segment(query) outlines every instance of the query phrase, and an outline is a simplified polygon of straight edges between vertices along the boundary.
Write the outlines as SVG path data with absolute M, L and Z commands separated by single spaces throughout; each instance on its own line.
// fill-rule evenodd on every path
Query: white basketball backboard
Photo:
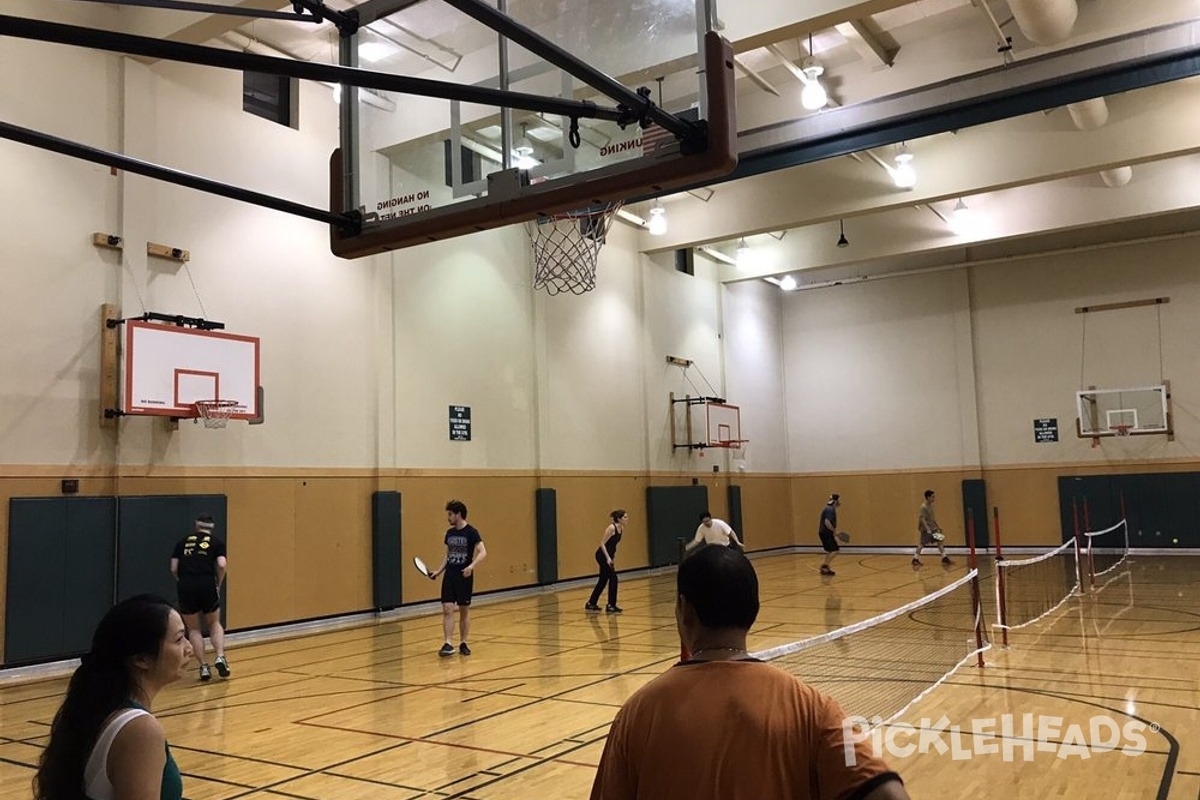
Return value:
M 738 406 L 714 402 L 708 402 L 702 407 L 706 410 L 707 426 L 707 444 L 711 446 L 740 446 L 742 440 L 740 428 L 740 410 Z
M 126 323 L 124 362 L 123 411 L 129 415 L 151 415 L 177 417 L 196 417 L 194 403 L 199 400 L 230 400 L 238 403 L 231 418 L 249 420 L 259 416 L 259 338 L 150 322 L 130 321 Z

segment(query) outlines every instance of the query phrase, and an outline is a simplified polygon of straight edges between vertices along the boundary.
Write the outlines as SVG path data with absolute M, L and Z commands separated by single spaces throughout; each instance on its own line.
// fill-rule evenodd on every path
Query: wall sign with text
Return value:
M 471 441 L 471 410 L 469 406 L 450 405 L 449 410 L 449 437 L 451 441 Z
M 1058 434 L 1058 427 L 1057 418 L 1043 418 L 1034 420 L 1034 439 L 1035 443 L 1051 443 L 1059 441 Z

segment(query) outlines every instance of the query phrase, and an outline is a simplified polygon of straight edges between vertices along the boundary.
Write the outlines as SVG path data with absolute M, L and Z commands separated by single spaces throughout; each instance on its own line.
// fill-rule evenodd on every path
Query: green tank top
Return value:
M 160 795 L 161 800 L 182 800 L 183 794 L 182 778 L 181 773 L 172 755 L 169 745 L 165 745 L 166 761 L 163 771 Z M 127 703 L 127 706 L 149 712 L 150 711 L 132 700 Z

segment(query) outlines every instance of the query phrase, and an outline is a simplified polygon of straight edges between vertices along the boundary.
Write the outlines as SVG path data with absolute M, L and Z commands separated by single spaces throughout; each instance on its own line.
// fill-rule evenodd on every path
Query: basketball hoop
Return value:
M 743 458 L 743 451 L 749 440 L 743 439 L 737 439 L 733 440 L 723 440 L 718 443 L 718 446 L 732 451 L 733 458 L 739 459 Z
M 1112 425 L 1110 430 L 1113 430 L 1115 435 L 1119 437 L 1129 437 L 1132 427 L 1133 426 L 1126 424 Z
M 214 400 L 198 400 L 193 404 L 197 413 L 197 417 L 203 421 L 205 427 L 213 429 L 226 427 L 228 420 L 239 405 L 237 401 L 213 399 Z
M 578 295 L 595 288 L 597 260 L 615 215 L 622 205 L 618 202 L 547 216 L 539 216 L 535 222 L 525 223 L 532 245 L 535 268 L 534 289 L 544 288 L 552 296 L 565 291 Z

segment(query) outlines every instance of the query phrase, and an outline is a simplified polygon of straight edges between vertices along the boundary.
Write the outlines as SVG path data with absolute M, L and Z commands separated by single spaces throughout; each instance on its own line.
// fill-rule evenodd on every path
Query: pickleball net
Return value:
M 1076 540 L 1073 538 L 1050 551 L 1029 558 L 1009 560 L 997 560 L 995 587 L 999 621 L 996 625 L 1003 633 L 1007 644 L 1007 632 L 1032 625 L 1052 613 L 1080 592 L 1080 556 Z
M 754 657 L 770 662 L 835 698 L 848 714 L 890 722 L 951 676 L 958 668 L 975 659 L 982 666 L 982 653 L 991 647 L 987 640 L 978 588 L 978 570 L 972 569 L 967 575 L 933 593 L 883 614 L 804 640 L 753 653 Z
M 1129 554 L 1128 522 L 1124 519 L 1105 530 L 1084 532 L 1084 559 L 1092 586 L 1096 586 L 1097 578 L 1113 571 L 1126 562 Z

